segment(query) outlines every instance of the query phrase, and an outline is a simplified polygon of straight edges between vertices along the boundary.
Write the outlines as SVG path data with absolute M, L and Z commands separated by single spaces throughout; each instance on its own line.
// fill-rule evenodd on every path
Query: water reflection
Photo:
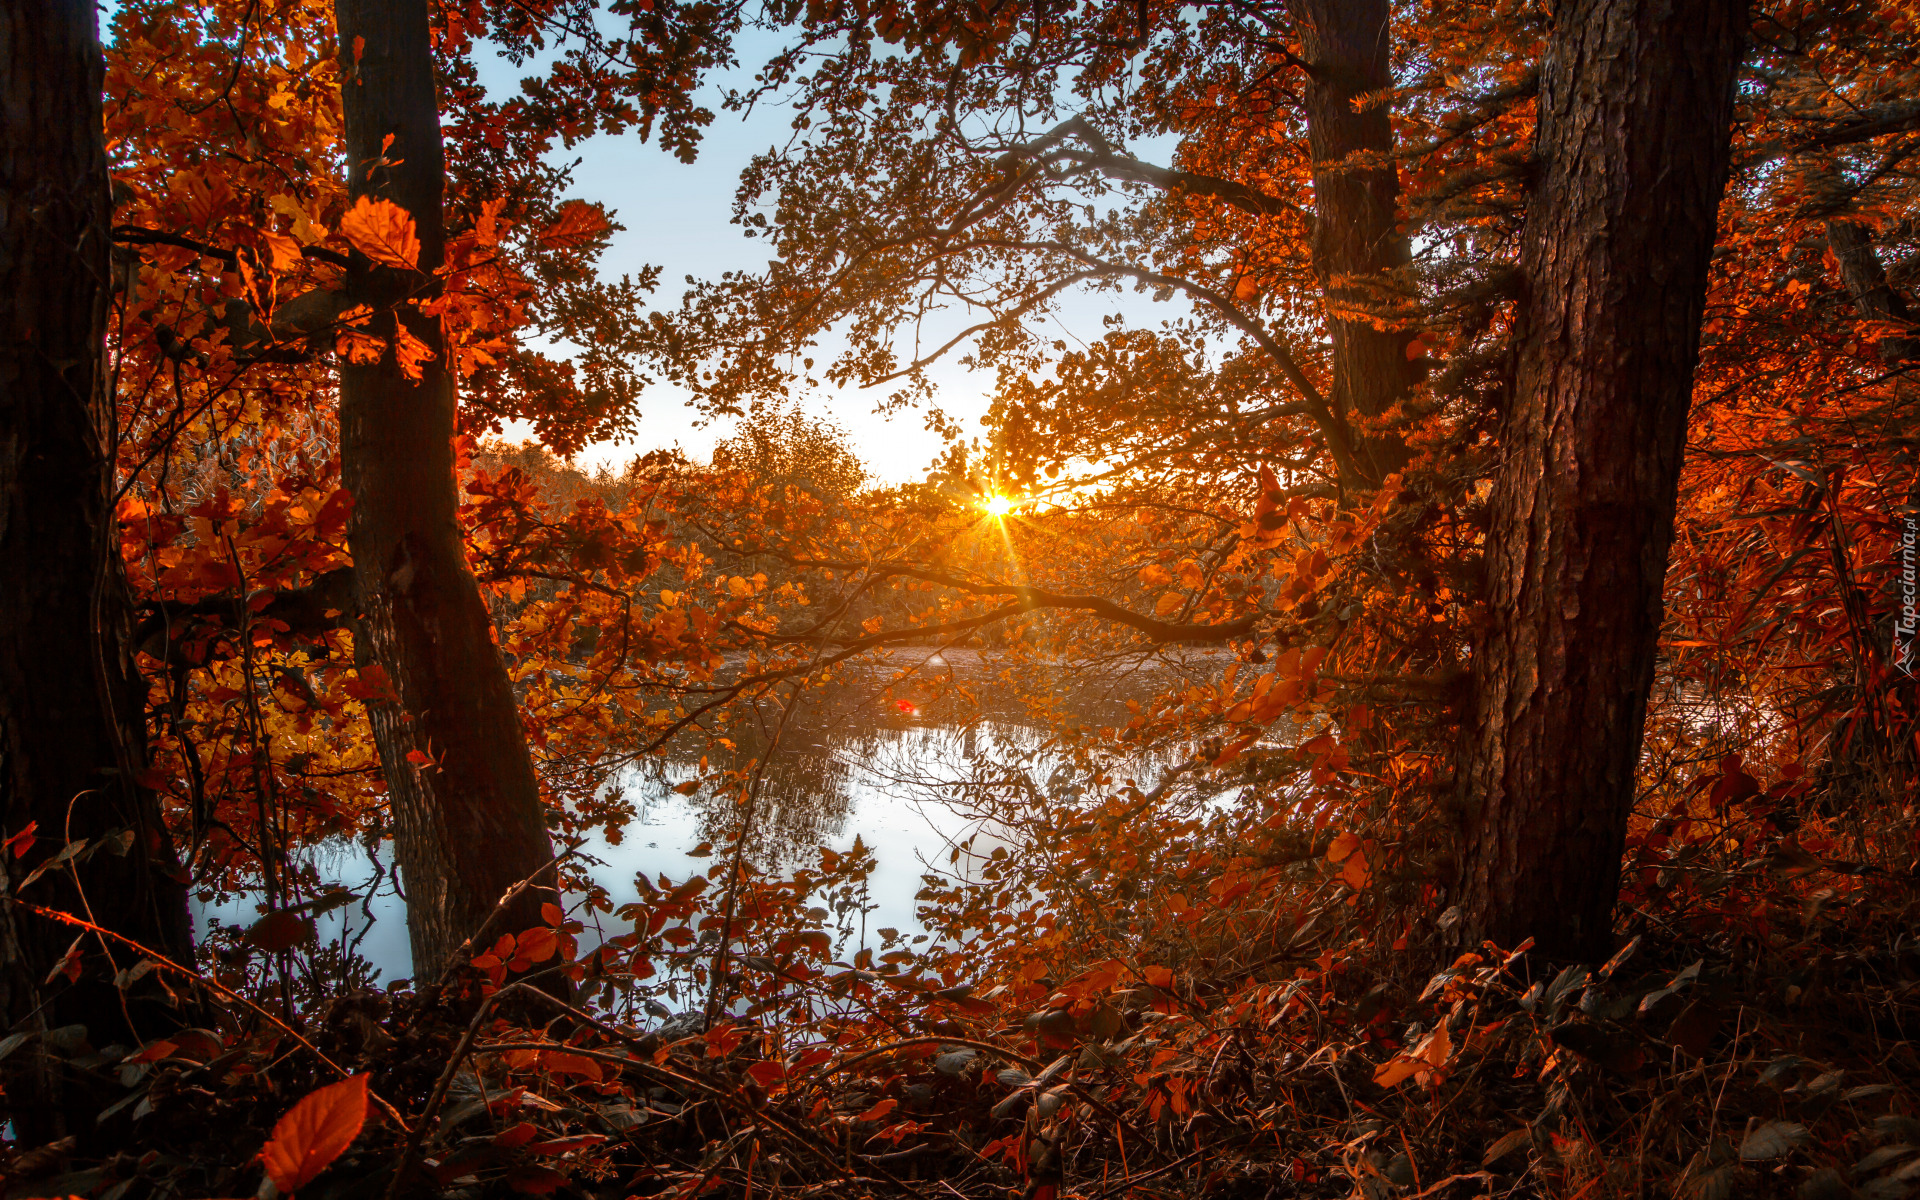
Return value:
M 878 861 L 867 882 L 866 907 L 850 929 L 857 946 L 880 928 L 920 934 L 915 897 L 926 873 L 965 873 L 970 857 L 951 861 L 953 847 L 971 840 L 975 855 L 1009 844 L 1007 831 L 970 814 L 969 797 L 1010 788 L 1060 805 L 1077 801 L 1085 775 L 1055 750 L 1045 730 L 1014 718 L 1018 707 L 983 691 L 954 695 L 951 663 L 921 663 L 925 689 L 890 689 L 865 677 L 811 695 L 789 720 L 759 782 L 756 821 L 746 854 L 759 869 L 783 871 L 817 863 L 820 846 L 848 853 L 858 840 Z M 730 753 L 709 738 L 689 739 L 672 752 L 628 767 L 607 784 L 633 811 L 615 843 L 598 831 L 578 848 L 586 875 L 606 891 L 616 907 L 639 898 L 635 874 L 683 880 L 714 867 L 716 859 L 688 854 L 703 842 L 724 848 L 742 819 L 740 771 L 765 753 L 778 710 L 755 714 L 729 731 Z M 404 907 L 390 876 L 371 869 L 365 848 L 342 839 L 301 850 L 322 886 L 342 885 L 362 894 L 364 900 L 319 918 L 320 938 L 362 955 L 388 981 L 412 974 Z M 197 906 L 196 919 L 203 936 L 212 922 L 245 925 L 257 918 L 251 896 Z M 1137 688 L 1080 689 L 1075 707 L 1084 718 L 1113 723 L 1126 693 Z M 1151 756 L 1104 764 L 1147 782 L 1168 764 Z M 393 862 L 390 845 L 374 849 L 381 863 Z

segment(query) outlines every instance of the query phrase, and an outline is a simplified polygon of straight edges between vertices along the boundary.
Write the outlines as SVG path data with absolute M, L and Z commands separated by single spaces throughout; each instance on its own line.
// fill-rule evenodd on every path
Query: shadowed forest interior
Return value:
M 1920 581 L 1920 4 L 1913 0 L 759 0 L 0 0 L 0 1187 L 8 1200 L 902 1197 L 931 1200 L 1907 1197 L 1920 1188 Z M 726 182 L 711 248 L 654 220 L 686 163 Z

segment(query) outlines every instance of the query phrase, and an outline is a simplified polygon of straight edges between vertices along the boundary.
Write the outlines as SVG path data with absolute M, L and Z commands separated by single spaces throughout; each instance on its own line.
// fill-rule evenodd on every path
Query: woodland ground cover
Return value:
M 1915 693 L 1909 667 L 1920 56 L 1912 4 L 1632 0 L 1053 4 L 128 0 L 109 14 L 69 0 L 0 5 L 0 796 L 7 872 L 0 936 L 8 1196 L 823 1196 L 1904 1197 L 1920 1184 Z M 983 755 L 945 800 L 1008 836 L 954 845 L 915 897 L 920 928 L 846 937 L 875 867 L 863 844 L 778 863 L 751 854 L 819 713 L 846 693 L 957 723 L 1014 713 L 1040 737 L 1047 774 Z M 782 46 L 725 105 L 787 104 L 795 133 L 744 171 L 737 214 L 768 263 L 670 293 L 595 269 L 619 213 L 569 197 L 566 150 L 591 133 L 651 137 L 690 157 L 711 120 L 698 90 L 748 32 Z M 881 488 L 804 398 L 835 383 L 930 407 L 929 367 L 955 354 L 998 378 L 983 432 L 960 431 L 922 484 Z M 573 861 L 583 837 L 622 837 L 632 806 L 608 781 L 671 753 L 715 823 L 696 869 L 641 877 L 616 901 Z M 320 918 L 359 899 L 319 876 L 302 848 L 341 839 L 393 845 L 415 969 L 403 987 L 316 936 Z M 635 430 L 636 397 L 665 379 L 740 426 L 707 463 L 657 451 L 592 477 L 554 457 Z M 1186 300 L 1177 317 L 1071 346 L 1036 320 L 1069 289 Z M 190 895 L 257 895 L 243 930 L 195 942 Z M 516 95 L 481 89 L 475 56 L 503 51 L 530 76 Z M 966 656 L 996 680 L 925 669 L 901 647 Z M 1078 704 L 1062 676 L 1122 681 L 1100 706 Z M 952 342 L 921 338 L 936 312 L 966 314 Z M 494 441 L 508 419 L 532 423 L 539 446 Z

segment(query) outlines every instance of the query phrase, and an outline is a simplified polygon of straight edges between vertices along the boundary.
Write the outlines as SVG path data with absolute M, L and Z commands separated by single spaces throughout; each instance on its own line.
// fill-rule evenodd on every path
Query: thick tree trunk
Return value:
M 5 853 L 7 892 L 70 839 L 106 846 L 76 866 L 49 871 L 20 898 L 86 917 L 179 961 L 192 961 L 185 885 L 154 795 L 138 783 L 145 764 L 144 691 L 131 662 L 130 615 L 110 503 L 113 467 L 104 367 L 109 215 L 101 110 L 102 60 L 91 0 L 7 0 L 0 4 L 0 813 L 9 836 L 37 821 L 38 842 L 24 860 Z M 23 1029 L 83 1023 L 96 1044 L 153 1035 L 168 1024 L 138 993 L 124 1008 L 112 975 L 139 962 L 139 953 L 86 937 L 81 979 L 45 981 L 74 941 L 76 929 L 0 906 L 0 1003 L 10 1027 Z M 8 1082 L 11 1115 L 25 1137 L 56 1136 L 62 1115 L 44 1076 Z
M 1367 316 L 1390 313 L 1400 299 L 1395 273 L 1411 264 L 1410 244 L 1399 224 L 1400 190 L 1388 106 L 1382 102 L 1355 109 L 1354 99 L 1391 88 L 1388 0 L 1304 0 L 1303 48 L 1312 69 L 1304 95 L 1314 184 L 1313 264 L 1325 297 L 1333 358 L 1332 405 L 1342 420 L 1378 418 L 1405 397 L 1416 380 L 1417 368 L 1406 358 L 1413 331 L 1381 327 Z M 1405 464 L 1407 453 L 1400 437 L 1378 432 L 1355 437 L 1356 456 L 1374 484 Z
M 1614 905 L 1662 613 L 1662 596 L 1717 209 L 1727 176 L 1733 80 L 1746 29 L 1743 0 L 1567 0 L 1557 6 L 1541 83 L 1537 187 L 1530 201 L 1522 254 L 1526 291 L 1521 316 L 1514 397 L 1503 427 L 1504 462 L 1495 483 L 1487 548 L 1487 620 L 1473 657 L 1477 722 L 1464 781 L 1476 818 L 1465 883 L 1466 910 L 1477 933 L 1509 946 L 1530 935 L 1550 957 L 1596 959 L 1610 955 Z
M 418 379 L 408 379 L 390 350 L 375 364 L 341 363 L 342 473 L 356 503 L 349 536 L 362 615 L 356 638 L 358 661 L 384 668 L 398 699 L 369 705 L 392 804 L 416 973 L 430 979 L 485 921 L 508 888 L 535 875 L 546 885 L 525 890 L 493 929 L 511 933 L 540 922 L 540 905 L 555 898 L 544 812 L 512 690 L 455 520 L 458 500 L 452 444 L 456 399 L 440 327 L 405 302 L 423 296 L 444 249 L 442 206 L 444 170 L 426 0 L 337 0 L 350 192 L 393 201 L 413 216 L 421 246 L 420 273 L 372 265 L 357 255 L 347 281 L 351 300 L 377 312 L 375 332 L 391 332 L 396 319 L 436 353 Z

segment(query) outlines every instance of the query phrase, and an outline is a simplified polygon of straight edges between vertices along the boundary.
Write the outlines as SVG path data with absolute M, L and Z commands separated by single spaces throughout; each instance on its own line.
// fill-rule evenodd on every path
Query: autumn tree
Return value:
M 0 329 L 0 645 L 0 807 L 6 827 L 9 904 L 0 913 L 0 984 L 7 1021 L 19 1033 L 78 1022 L 99 1042 L 155 1031 L 157 1009 L 139 988 L 130 1009 L 114 975 L 140 961 L 143 950 L 28 913 L 27 902 L 69 913 L 180 962 L 193 958 L 185 890 L 169 834 L 147 780 L 145 686 L 132 664 L 132 621 L 113 518 L 114 427 L 104 351 L 110 280 L 109 198 L 101 121 L 101 53 L 92 6 L 64 2 L 8 4 L 0 16 Z M 13 1119 L 28 1133 L 52 1134 L 63 1083 L 33 1071 L 8 1085 L 12 1106 Z
M 868 478 L 867 468 L 847 443 L 844 432 L 830 423 L 810 417 L 796 407 L 759 411 L 743 419 L 733 432 L 716 446 L 712 458 L 717 469 L 744 471 L 758 481 L 782 486 L 793 484 L 835 499 L 846 499 L 858 492 Z
M 851 346 L 821 370 L 826 381 L 895 386 L 894 404 L 929 395 L 924 369 L 946 352 L 1001 371 L 992 430 L 994 470 L 1072 508 L 1204 511 L 1215 532 L 1184 549 L 1129 547 L 1168 613 L 1193 614 L 1223 642 L 1258 635 L 1315 655 L 1351 683 L 1344 700 L 1393 703 L 1411 740 L 1381 801 L 1403 818 L 1402 852 L 1458 888 L 1479 931 L 1575 958 L 1605 951 L 1661 622 L 1663 580 L 1721 193 L 1735 141 L 1764 136 L 1748 163 L 1795 162 L 1912 130 L 1910 104 L 1852 97 L 1811 64 L 1818 38 L 1837 37 L 1865 80 L 1872 35 L 1836 32 L 1890 17 L 1769 12 L 1753 42 L 1743 8 L 1659 20 L 1632 4 L 1542 11 L 1438 4 L 1090 8 L 1067 19 L 1028 8 L 910 13 L 815 6 L 804 21 L 822 65 L 803 73 L 799 55 L 770 63 L 756 97 L 793 89 L 809 135 L 750 168 L 736 218 L 780 252 L 763 274 L 716 280 L 687 303 L 684 380 L 721 407 L 783 388 L 812 338 L 835 326 Z M 1129 287 L 1189 306 L 1159 330 L 1119 330 L 1084 348 L 1048 342 L 1031 320 L 1069 290 Z M 1125 149 L 1151 135 L 1175 140 L 1167 166 Z M 1892 299 L 1856 271 L 1864 302 L 1892 314 Z M 1893 157 L 1833 180 L 1889 178 Z M 1742 194 L 1767 195 L 1778 174 L 1743 176 Z M 1444 752 L 1463 727 L 1475 730 L 1464 762 Z M 973 313 L 973 325 L 927 324 L 952 307 Z M 1733 80 L 1744 67 L 1756 82 L 1736 111 Z M 1124 602 L 1102 615 L 1147 630 Z
M 370 714 L 392 799 L 416 970 L 434 975 L 520 883 L 534 881 L 506 903 L 499 928 L 510 931 L 541 923 L 540 908 L 556 899 L 551 850 L 539 788 L 487 611 L 469 568 L 456 515 L 454 375 L 441 322 L 414 302 L 430 299 L 435 272 L 446 259 L 442 207 L 445 174 L 427 4 L 342 2 L 336 8 L 343 64 L 350 64 L 342 85 L 350 195 L 388 202 L 358 210 L 387 225 L 367 236 L 386 253 L 354 255 L 345 283 L 346 302 L 374 310 L 379 347 L 340 364 L 342 477 L 355 502 L 349 537 L 361 614 L 355 643 L 361 663 L 380 667 L 394 694 L 373 701 Z
M 1476 744 L 1462 782 L 1475 817 L 1464 893 L 1478 932 L 1509 946 L 1529 936 L 1554 957 L 1604 959 L 1613 951 L 1613 909 L 1662 617 L 1663 588 L 1718 209 L 1727 178 L 1734 76 L 1746 41 L 1746 4 L 1693 5 L 1683 13 L 1661 5 L 1606 1 L 1558 6 L 1541 70 L 1536 171 L 1526 213 L 1514 393 L 1499 434 L 1504 460 L 1496 476 L 1487 539 L 1486 625 L 1474 650 Z
M 142 643 L 165 694 L 159 772 L 209 885 L 236 886 L 254 869 L 269 907 L 299 907 L 312 884 L 284 861 L 297 841 L 334 832 L 398 833 L 410 894 L 419 875 L 419 969 L 431 972 L 513 885 L 549 862 L 545 807 L 489 619 L 467 568 L 453 441 L 524 417 L 559 451 L 631 427 L 639 378 L 629 358 L 650 276 L 603 282 L 591 266 L 613 228 L 599 208 L 565 199 L 568 171 L 545 160 L 555 143 L 637 126 L 689 155 L 707 114 L 689 99 L 697 71 L 723 49 L 730 9 L 700 4 L 635 15 L 631 36 L 615 39 L 550 7 L 373 11 L 307 4 L 231 5 L 212 0 L 185 23 L 172 3 L 131 3 L 117 9 L 111 53 L 126 304 L 117 323 L 127 553 L 143 589 Z M 513 96 L 488 97 L 475 81 L 476 38 L 512 54 L 571 45 Z M 380 805 L 368 778 L 367 705 L 392 806 Z M 498 924 L 533 924 L 542 914 L 537 885 Z M 531 346 L 537 338 L 590 346 L 570 362 Z M 386 564 L 343 591 L 348 556 Z M 448 168 L 439 118 L 444 109 L 455 153 Z M 337 178 L 328 165 L 350 154 L 356 165 Z M 349 643 L 361 671 L 340 662 Z M 542 674 L 528 661 L 517 685 Z

